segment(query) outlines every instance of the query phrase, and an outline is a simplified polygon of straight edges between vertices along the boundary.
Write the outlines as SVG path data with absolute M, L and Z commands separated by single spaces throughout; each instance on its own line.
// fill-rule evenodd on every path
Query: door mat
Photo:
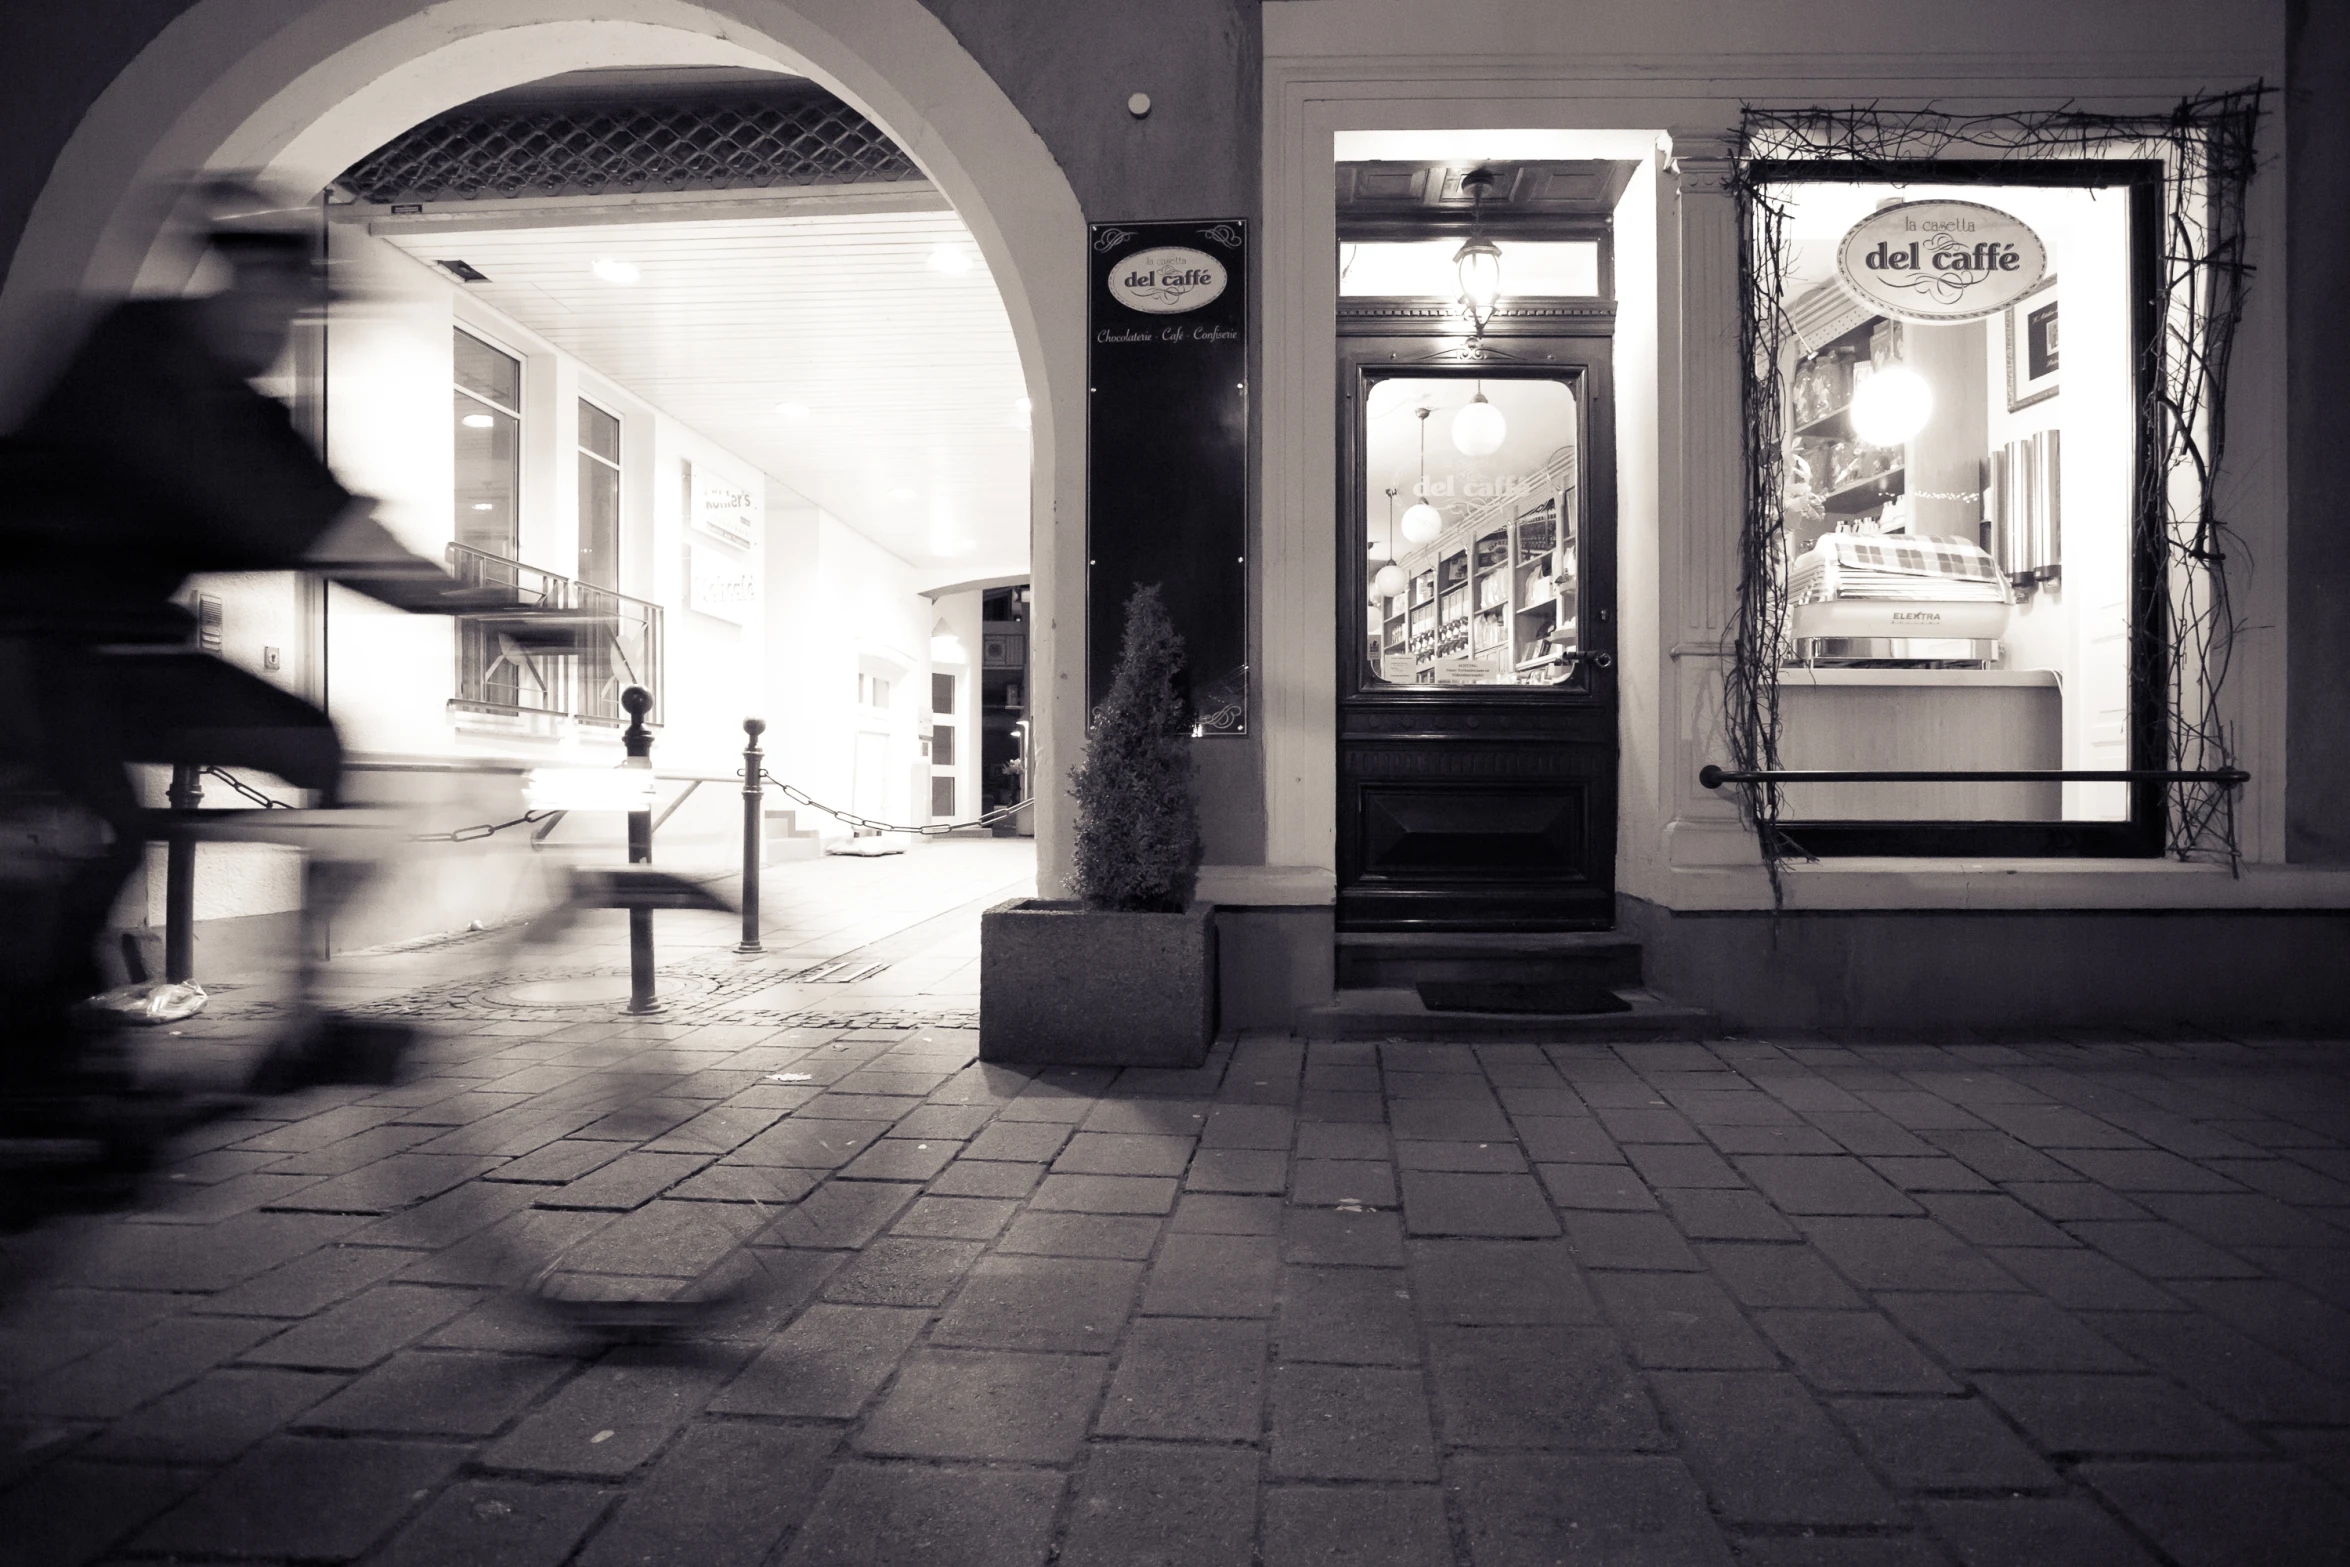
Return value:
M 1631 1011 L 1631 1003 L 1607 988 L 1592 984 L 1441 981 L 1422 981 L 1416 987 L 1424 1005 L 1431 1011 L 1554 1015 L 1610 1013 Z

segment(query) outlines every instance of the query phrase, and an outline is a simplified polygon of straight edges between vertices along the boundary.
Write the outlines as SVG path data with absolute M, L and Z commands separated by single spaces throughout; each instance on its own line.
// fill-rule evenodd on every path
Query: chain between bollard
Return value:
M 561 809 L 535 809 L 501 822 L 474 824 L 445 832 L 413 835 L 408 841 L 462 843 L 479 841 L 518 826 L 532 826 L 551 821 L 565 814 Z M 197 769 L 200 774 L 217 779 L 241 796 L 265 810 L 295 810 L 288 802 L 276 799 L 221 768 L 203 765 Z
M 816 800 L 794 785 L 784 782 L 762 768 L 759 776 L 793 802 L 822 811 L 853 828 L 918 836 L 941 836 L 952 832 L 990 826 L 1011 817 L 1032 804 L 1033 800 L 1023 800 L 985 813 L 980 817 L 960 822 L 907 826 L 879 821 L 830 806 Z

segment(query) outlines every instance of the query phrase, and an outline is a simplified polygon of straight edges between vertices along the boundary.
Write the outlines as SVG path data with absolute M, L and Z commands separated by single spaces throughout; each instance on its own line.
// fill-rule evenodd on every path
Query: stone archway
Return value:
M 1083 730 L 1082 681 L 1061 681 L 1055 623 L 1083 626 L 1084 225 L 1077 199 L 1049 150 L 999 87 L 919 0 L 425 0 L 334 0 L 305 7 L 194 0 L 98 96 L 59 157 L 30 214 L 0 296 L 0 423 L 8 422 L 93 300 L 185 284 L 187 263 L 158 194 L 192 171 L 256 169 L 294 188 L 314 187 L 399 130 L 475 96 L 548 75 L 602 65 L 715 64 L 778 66 L 813 78 L 889 132 L 956 207 L 993 274 L 1018 346 L 1032 409 L 1031 572 L 1040 613 L 1031 650 L 1044 698 L 1035 705 L 1040 776 L 1060 777 Z M 1059 886 L 1068 862 L 1068 820 L 1058 790 L 1036 791 L 1040 884 Z

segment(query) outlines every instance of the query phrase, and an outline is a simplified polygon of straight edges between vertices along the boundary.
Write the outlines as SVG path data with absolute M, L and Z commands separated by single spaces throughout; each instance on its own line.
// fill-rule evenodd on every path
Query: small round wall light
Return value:
M 1132 117 L 1139 119 L 1149 116 L 1152 106 L 1152 102 L 1148 94 L 1139 91 L 1130 95 L 1125 106 Z

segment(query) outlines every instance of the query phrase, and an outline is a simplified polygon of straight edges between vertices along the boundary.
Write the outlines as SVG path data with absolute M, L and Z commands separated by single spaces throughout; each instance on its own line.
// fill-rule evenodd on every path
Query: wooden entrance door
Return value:
M 1341 317 L 1342 606 L 1339 663 L 1338 925 L 1342 931 L 1610 929 L 1613 925 L 1618 761 L 1611 309 L 1598 302 L 1511 313 L 1465 344 L 1439 313 L 1362 307 Z

